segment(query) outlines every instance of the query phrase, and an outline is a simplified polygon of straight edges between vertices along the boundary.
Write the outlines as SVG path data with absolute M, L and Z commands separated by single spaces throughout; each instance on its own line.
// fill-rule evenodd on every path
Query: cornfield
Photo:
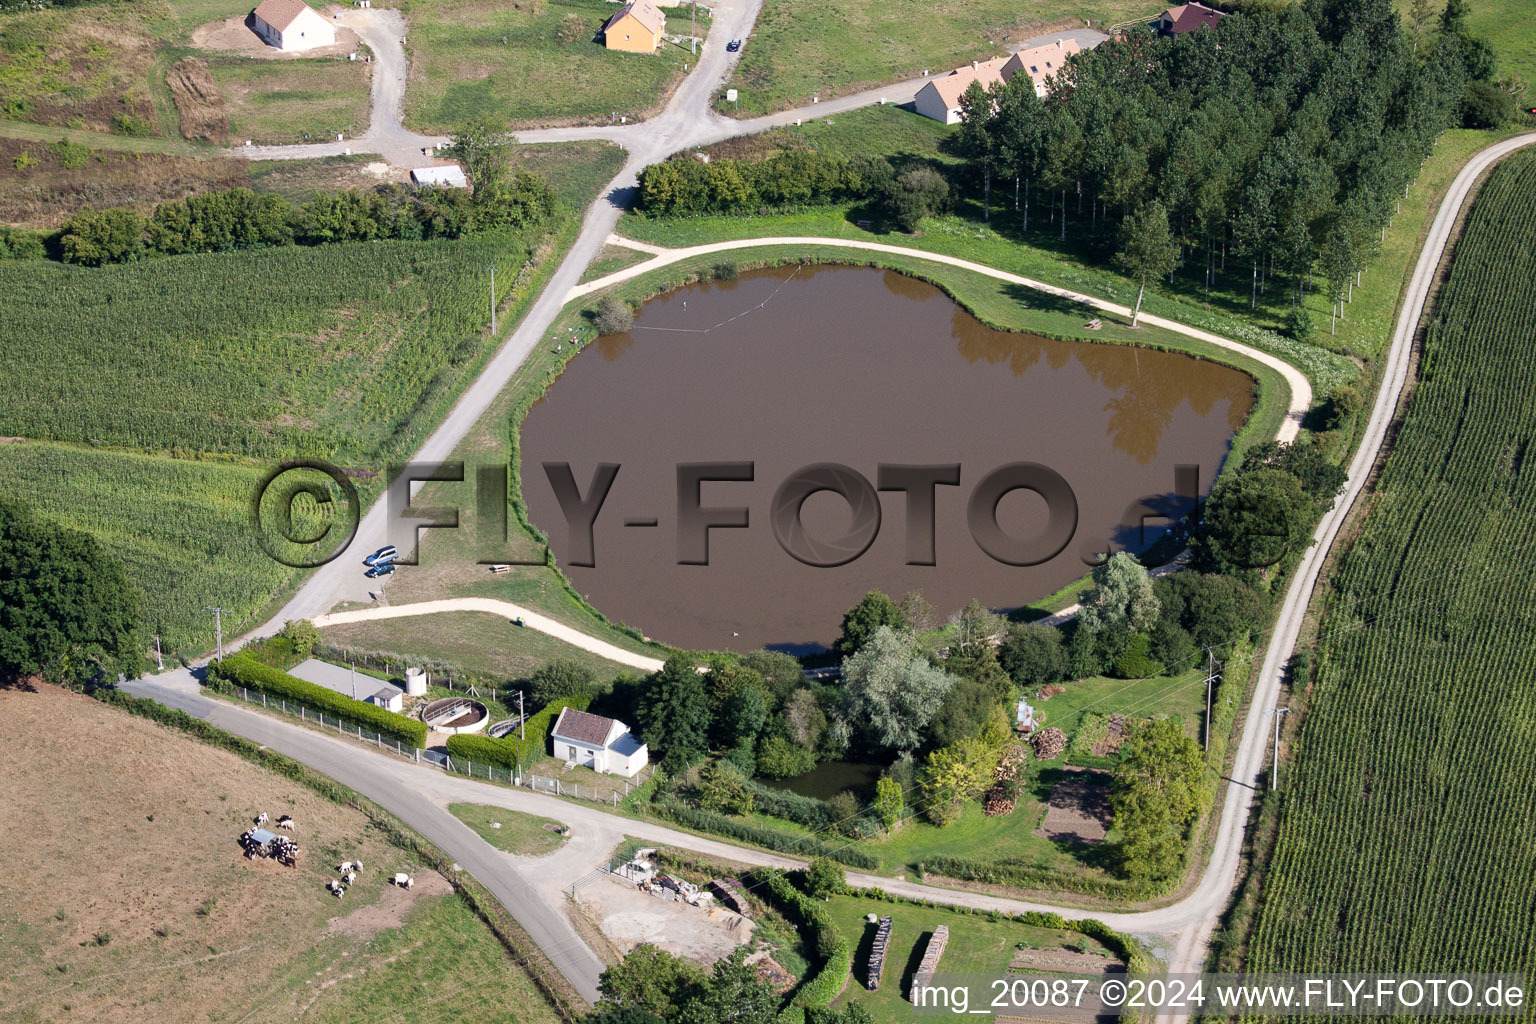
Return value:
M 50 518 L 96 535 L 124 562 L 142 595 L 145 627 L 161 634 L 164 652 L 206 650 L 213 640 L 209 605 L 223 606 L 226 637 L 254 624 L 254 616 L 295 573 L 265 553 L 251 526 L 251 502 L 267 473 L 294 456 L 325 460 L 353 472 L 365 501 L 380 489 L 387 464 L 406 459 L 489 354 L 490 264 L 496 264 L 499 298 L 505 300 L 540 241 L 540 231 L 431 242 L 378 242 L 182 256 L 90 270 L 38 261 L 0 263 L 0 295 L 6 296 L 0 355 L 9 386 L 0 410 L 0 437 L 27 439 L 0 445 L 0 493 L 29 502 Z M 296 520 L 296 534 L 313 533 Z
M 1245 967 L 1254 971 L 1536 971 L 1536 497 L 1536 465 L 1524 473 L 1536 431 L 1536 218 L 1536 153 L 1510 158 L 1492 175 L 1475 204 L 1425 343 L 1420 378 L 1359 537 L 1342 563 L 1321 629 L 1315 698 L 1300 731 L 1290 778 L 1282 767 L 1281 819 Z

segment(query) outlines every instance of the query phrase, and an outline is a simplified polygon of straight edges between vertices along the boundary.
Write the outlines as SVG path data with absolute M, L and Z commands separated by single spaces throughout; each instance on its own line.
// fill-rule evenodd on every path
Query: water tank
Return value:
M 411 696 L 423 696 L 427 693 L 428 677 L 425 669 L 412 667 L 406 669 L 406 695 Z

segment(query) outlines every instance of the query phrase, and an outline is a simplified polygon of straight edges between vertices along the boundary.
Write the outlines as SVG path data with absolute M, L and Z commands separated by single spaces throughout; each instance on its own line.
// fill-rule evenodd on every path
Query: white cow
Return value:
M 338 867 L 338 872 L 344 875 L 345 874 L 353 869 L 353 862 L 349 861 L 341 863 Z
M 268 818 L 267 812 L 263 811 L 254 820 L 256 825 L 260 825 L 266 822 Z
M 345 883 L 349 885 L 355 881 L 356 877 L 356 871 L 348 871 L 344 877 Z
M 291 831 L 294 829 L 294 821 L 291 816 L 283 815 L 277 821 L 277 827 Z
M 402 888 L 410 889 L 413 885 L 413 879 L 410 875 L 403 873 L 396 873 L 393 878 L 393 884 Z

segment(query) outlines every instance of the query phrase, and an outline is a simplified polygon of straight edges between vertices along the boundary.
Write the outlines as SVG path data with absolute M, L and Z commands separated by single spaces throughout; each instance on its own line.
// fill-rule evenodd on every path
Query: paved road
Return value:
M 558 911 L 555 890 L 580 876 L 612 837 L 637 830 L 647 837 L 754 864 L 784 864 L 786 859 L 611 816 L 596 807 L 552 803 L 553 798 L 437 775 L 435 769 L 403 763 L 370 749 L 199 695 L 190 673 L 182 670 L 127 683 L 128 691 L 157 699 L 294 757 L 379 802 L 436 843 L 479 878 L 503 902 L 582 993 L 595 992 L 596 957 L 581 944 Z M 1226 907 L 1238 874 L 1245 826 L 1267 757 L 1268 713 L 1280 697 L 1283 668 L 1293 652 L 1319 572 L 1347 514 L 1360 495 L 1385 439 L 1412 364 L 1412 342 L 1434 275 L 1461 206 L 1479 175 L 1502 155 L 1536 142 L 1534 134 L 1493 145 L 1472 159 L 1453 182 L 1435 218 L 1406 293 L 1386 362 L 1385 377 L 1341 497 L 1324 517 L 1288 589 L 1256 681 L 1250 711 L 1243 725 L 1208 867 L 1191 892 L 1177 903 L 1144 912 L 1093 914 L 1115 928 L 1174 942 L 1169 968 L 1179 973 L 1201 967 L 1211 932 Z M 442 809 L 450 799 L 470 799 L 553 816 L 578 826 L 585 837 L 579 851 L 533 864 L 501 856 Z M 1046 905 L 855 875 L 854 881 L 957 905 L 1006 910 L 1043 909 Z
M 769 246 L 821 246 L 881 252 L 946 264 L 1072 301 L 1129 319 L 1133 311 L 1125 306 L 1037 281 L 953 256 L 878 242 L 810 236 L 785 236 L 732 240 L 671 249 L 633 242 L 616 235 L 608 241 L 653 253 L 651 258 L 598 279 L 574 286 L 565 297 L 569 301 L 687 258 L 740 249 Z M 1291 441 L 1298 435 L 1302 418 L 1312 404 L 1312 389 L 1305 375 L 1288 363 L 1272 355 L 1212 333 L 1144 312 L 1139 316 L 1142 322 L 1212 344 L 1260 363 L 1282 375 L 1290 391 L 1287 415 L 1276 434 L 1277 441 Z

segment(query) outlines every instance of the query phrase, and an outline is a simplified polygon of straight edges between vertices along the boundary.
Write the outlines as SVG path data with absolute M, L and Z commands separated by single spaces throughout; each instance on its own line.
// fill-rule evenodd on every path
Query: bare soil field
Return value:
M 1108 773 L 1099 770 L 1067 767 L 1053 789 L 1048 804 L 1048 809 L 1037 834 L 1053 839 L 1063 839 L 1086 843 L 1096 843 L 1104 840 L 1112 820 L 1108 797 Z
M 361 812 L 329 802 L 307 788 L 181 734 L 67 691 L 41 685 L 34 690 L 0 690 L 0 820 L 5 822 L 6 885 L 0 891 L 0 947 L 8 951 L 6 972 L 0 979 L 0 1018 L 7 1021 L 86 1020 L 236 1021 L 258 1004 L 269 1019 L 357 1020 L 359 1010 L 397 1009 L 400 997 L 425 1002 L 463 976 L 482 986 L 463 1020 L 491 1020 L 492 1003 L 529 1007 L 522 1020 L 553 1021 L 528 979 L 444 881 L 377 835 Z M 242 856 L 237 837 L 262 812 L 293 815 L 301 851 L 296 869 Z M 340 902 L 323 888 L 339 861 L 362 857 L 367 868 Z M 408 871 L 417 882 L 408 892 L 386 880 L 396 871 Z

